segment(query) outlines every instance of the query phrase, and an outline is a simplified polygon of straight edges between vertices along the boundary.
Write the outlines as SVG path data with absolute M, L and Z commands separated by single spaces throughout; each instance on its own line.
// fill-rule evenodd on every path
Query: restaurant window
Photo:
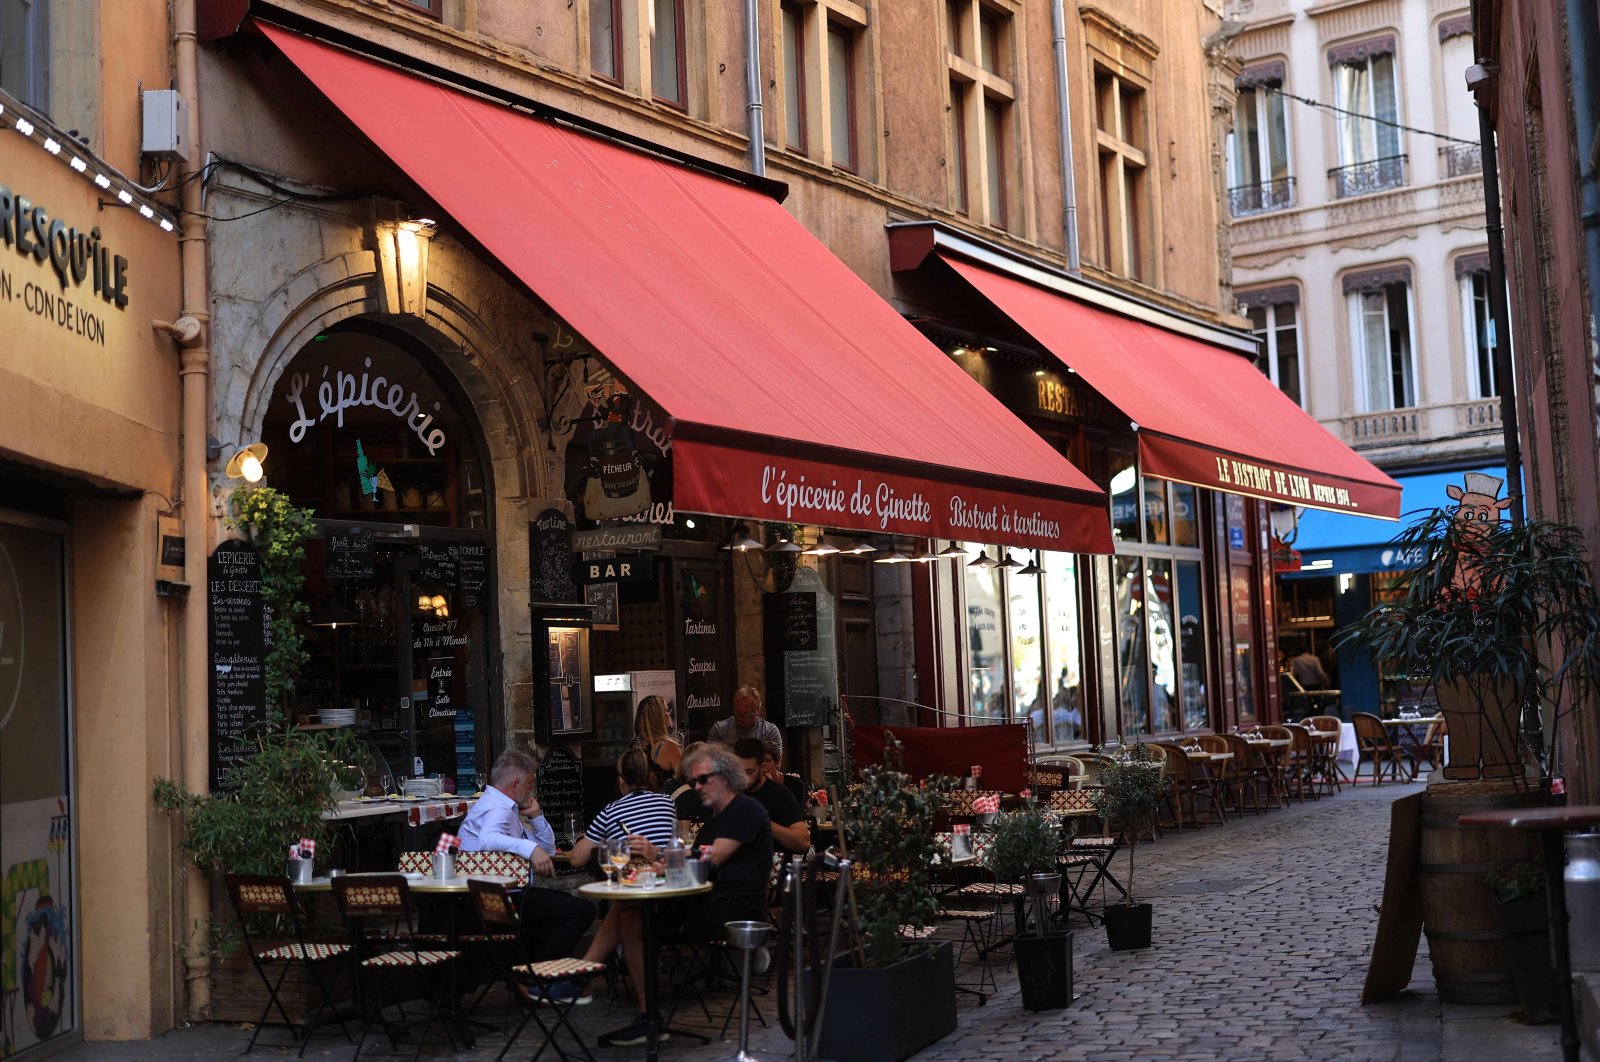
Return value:
M 41 112 L 48 113 L 50 109 L 48 73 L 50 49 L 49 18 L 50 10 L 48 0 L 3 0 L 0 4 L 0 89 Z
M 1206 729 L 1210 717 L 1206 678 L 1204 597 L 1201 588 L 1199 491 L 1193 486 L 1140 475 L 1132 453 L 1111 453 L 1109 488 L 1115 557 L 1113 599 L 1121 728 L 1123 738 Z
M 1297 404 L 1303 405 L 1298 337 L 1297 305 L 1291 301 L 1279 301 L 1266 305 L 1250 305 L 1247 314 L 1251 323 L 1252 332 L 1258 342 L 1257 367 L 1282 391 Z
M 831 163 L 836 167 L 853 171 L 858 170 L 856 122 L 855 63 L 855 33 L 851 28 L 829 19 L 827 30 Z
M 1336 57 L 1332 64 L 1335 104 L 1340 110 L 1335 119 L 1339 166 L 1332 173 L 1335 198 L 1367 194 L 1403 185 L 1405 160 L 1401 150 L 1395 64 L 1391 44 L 1374 44 L 1391 50 L 1362 55 L 1363 48 L 1346 57 Z
M 9 1017 L 0 1053 L 19 1051 L 31 1057 L 34 1046 L 69 1037 L 80 1028 L 78 921 L 76 862 L 77 829 L 69 681 L 66 528 L 46 525 L 32 517 L 20 516 L 14 524 L 0 511 L 0 742 L 0 865 L 7 873 L 5 898 L 7 983 L 5 1004 Z
M 1085 737 L 1082 697 L 1082 635 L 1078 603 L 1077 559 L 1073 554 L 1041 552 L 1033 557 L 1036 572 L 1026 571 L 1023 562 L 1006 550 L 993 551 L 971 542 L 964 547 L 979 563 L 967 563 L 964 581 L 967 618 L 969 716 L 974 723 L 1031 723 L 1031 740 L 1038 745 L 1072 742 Z
M 651 94 L 657 100 L 682 108 L 687 104 L 685 89 L 686 73 L 683 10 L 683 0 L 647 0 L 650 14 Z
M 1492 339 L 1494 334 L 1489 295 L 1489 274 L 1487 270 L 1471 270 L 1462 275 L 1460 285 L 1469 358 L 1470 393 L 1476 398 L 1486 398 L 1500 395 Z
M 622 62 L 622 33 L 623 21 L 621 9 L 621 0 L 589 0 L 589 36 L 591 69 L 595 76 L 619 84 L 623 81 Z
M 308 659 L 287 710 L 299 725 L 332 725 L 351 729 L 361 741 L 369 791 L 418 774 L 436 776 L 446 791 L 470 792 L 489 763 L 490 728 L 498 715 L 491 698 L 488 665 L 497 652 L 493 560 L 495 549 L 479 435 L 461 395 L 410 336 L 358 320 L 320 334 L 297 355 L 276 383 L 263 422 L 273 486 L 313 512 L 318 524 L 304 561 Z M 326 400 L 326 395 L 355 397 L 355 402 Z
M 1100 200 L 1102 249 L 1106 266 L 1112 273 L 1145 280 L 1147 265 L 1144 245 L 1149 233 L 1146 142 L 1148 134 L 1144 88 L 1105 68 L 1097 66 L 1095 74 L 1096 135 Z
M 790 149 L 803 153 L 807 150 L 806 121 L 806 106 L 804 13 L 797 4 L 786 3 L 781 6 L 781 55 L 783 86 L 785 142 Z
M 1011 208 L 1016 177 L 1007 157 L 1015 152 L 1012 125 L 1016 90 L 1012 80 L 1013 18 L 1010 10 L 973 0 L 951 0 L 946 7 L 950 93 L 952 198 L 956 209 L 983 224 L 1004 229 L 1014 223 Z
M 1350 292 L 1351 327 L 1354 340 L 1356 389 L 1361 412 L 1377 412 L 1416 406 L 1416 399 L 1409 310 L 1408 285 L 1403 282 L 1393 282 Z
M 1234 131 L 1229 134 L 1228 145 L 1231 184 L 1229 198 L 1231 214 L 1236 217 L 1293 206 L 1293 179 L 1290 174 L 1288 131 L 1281 80 L 1270 79 L 1239 86 L 1235 109 Z

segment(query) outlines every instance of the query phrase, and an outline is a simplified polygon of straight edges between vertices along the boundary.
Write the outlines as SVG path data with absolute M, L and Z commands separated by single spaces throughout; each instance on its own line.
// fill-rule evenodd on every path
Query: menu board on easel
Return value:
M 552 827 L 564 834 L 566 817 L 570 812 L 582 818 L 584 810 L 584 779 L 582 762 L 571 749 L 563 746 L 555 746 L 550 749 L 540 764 L 537 780 L 537 797 L 543 814 Z M 573 842 L 577 838 L 565 838 Z
M 252 729 L 266 720 L 265 654 L 269 644 L 268 613 L 261 591 L 260 559 L 253 548 L 238 540 L 223 543 L 208 557 L 210 756 L 211 790 L 223 791 L 225 769 L 249 756 L 247 739 Z
M 769 719 L 784 727 L 825 725 L 836 718 L 839 705 L 838 664 L 834 600 L 813 568 L 799 568 L 787 592 L 765 595 L 764 609 Z

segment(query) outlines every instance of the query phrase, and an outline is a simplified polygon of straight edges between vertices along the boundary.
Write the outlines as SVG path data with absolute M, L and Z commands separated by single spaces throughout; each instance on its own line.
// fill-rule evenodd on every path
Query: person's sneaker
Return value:
M 754 950 L 752 957 L 752 966 L 756 975 L 764 975 L 770 968 L 772 959 L 770 949 L 764 945 Z
M 576 1005 L 585 1005 L 591 1003 L 593 999 L 586 986 L 573 981 L 563 981 L 548 986 L 539 992 L 539 998 L 541 1002 L 562 1003 L 570 1002 Z
M 628 1026 L 598 1036 L 599 1046 L 633 1046 L 646 1043 L 650 1027 L 641 1016 Z M 665 1042 L 670 1038 L 664 1028 L 658 1032 L 658 1042 Z

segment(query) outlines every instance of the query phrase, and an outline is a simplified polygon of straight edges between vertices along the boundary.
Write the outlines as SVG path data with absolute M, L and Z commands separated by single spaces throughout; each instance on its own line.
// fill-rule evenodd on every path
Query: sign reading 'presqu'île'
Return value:
M 15 252 L 15 257 L 0 254 L 0 304 L 18 304 L 25 313 L 53 322 L 61 331 L 102 347 L 107 343 L 106 314 L 110 311 L 125 311 L 130 303 L 128 258 L 116 252 L 98 224 L 87 227 L 83 221 L 54 215 L 51 205 L 37 200 L 0 182 L 0 250 Z

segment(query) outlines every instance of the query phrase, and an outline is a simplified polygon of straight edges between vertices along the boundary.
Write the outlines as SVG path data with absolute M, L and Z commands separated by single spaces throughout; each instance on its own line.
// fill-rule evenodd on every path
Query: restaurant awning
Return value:
M 769 195 L 741 183 L 508 107 L 283 29 L 261 24 L 259 28 L 340 112 L 470 236 L 591 345 L 611 368 L 670 418 L 675 507 L 684 511 L 1081 552 L 1110 552 L 1109 522 L 1102 492 L 924 338 Z
M 1146 474 L 1267 500 L 1391 520 L 1399 513 L 1400 489 L 1395 482 L 1326 431 L 1239 353 L 1084 303 L 1011 275 L 942 252 L 939 257 L 974 289 L 1090 385 L 1137 426 L 1141 466 Z

